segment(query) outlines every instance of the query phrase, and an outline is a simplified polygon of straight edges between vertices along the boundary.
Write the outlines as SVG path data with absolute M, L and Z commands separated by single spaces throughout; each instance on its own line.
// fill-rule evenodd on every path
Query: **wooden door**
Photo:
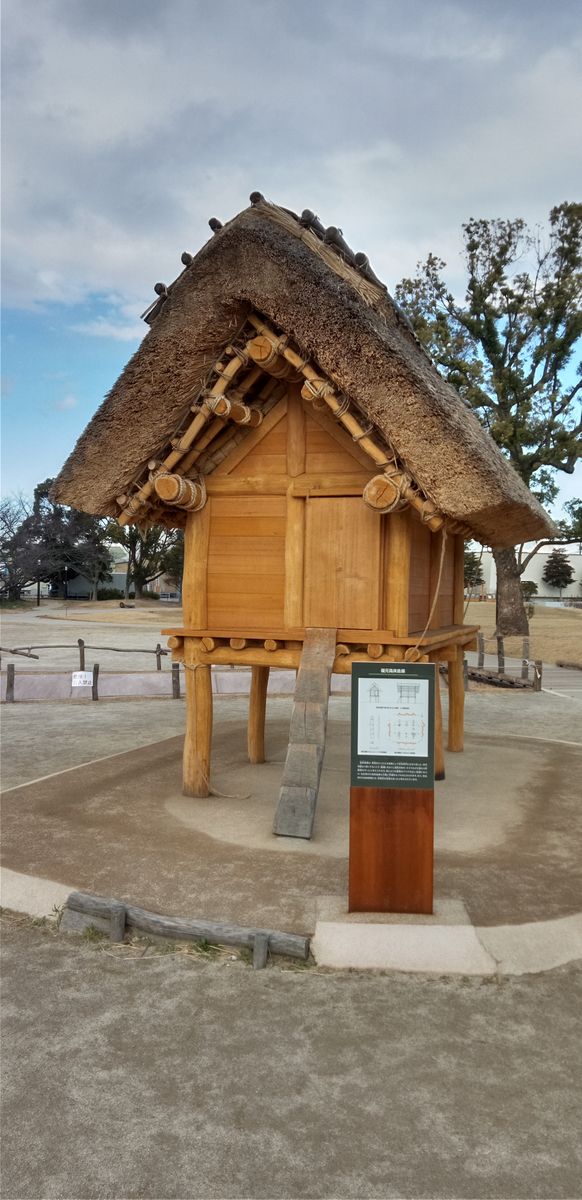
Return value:
M 380 516 L 366 507 L 359 496 L 351 497 L 310 497 L 307 502 L 304 609 L 304 626 L 368 629 L 379 628 L 380 567 Z

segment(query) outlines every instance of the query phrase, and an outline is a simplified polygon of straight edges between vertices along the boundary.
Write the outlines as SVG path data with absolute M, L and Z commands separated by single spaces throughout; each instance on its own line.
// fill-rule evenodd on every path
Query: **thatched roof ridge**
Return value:
M 470 526 L 476 537 L 490 544 L 507 545 L 552 533 L 552 523 L 475 417 L 437 371 L 383 286 L 346 260 L 289 212 L 260 201 L 223 226 L 184 270 L 161 301 L 148 334 L 88 426 L 59 476 L 53 492 L 58 500 L 90 512 L 117 515 L 116 496 L 125 491 L 174 435 L 211 368 L 252 310 L 261 314 L 276 328 L 289 336 L 396 448 L 416 482 L 446 516 Z

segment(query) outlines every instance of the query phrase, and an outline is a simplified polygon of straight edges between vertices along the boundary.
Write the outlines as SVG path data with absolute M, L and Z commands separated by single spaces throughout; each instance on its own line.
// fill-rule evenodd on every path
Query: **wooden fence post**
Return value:
M 162 668 L 161 655 L 162 649 L 160 643 L 158 643 L 155 650 L 156 660 L 156 669 L 160 672 Z
M 180 685 L 179 662 L 172 663 L 172 696 L 175 700 L 180 698 Z
M 530 647 L 528 638 L 523 638 L 522 654 L 522 658 L 521 679 L 527 681 L 529 676 L 529 657 Z
M 542 689 L 542 678 L 543 662 L 540 660 L 535 660 L 534 669 L 533 690 L 540 693 Z
M 469 669 L 467 660 L 464 656 L 463 661 L 463 675 L 464 691 L 467 692 L 469 687 L 469 678 L 468 671 Z
M 479 632 L 478 635 L 478 668 L 483 669 L 484 667 L 485 641 L 483 633 Z
M 93 667 L 92 695 L 92 700 L 96 702 L 99 698 L 98 691 L 99 664 L 97 662 Z
M 15 665 L 11 663 L 7 665 L 6 676 L 7 674 L 6 687 L 6 702 L 14 703 L 15 699 L 14 691 L 15 687 Z
M 504 642 L 503 636 L 497 635 L 496 639 L 497 643 L 498 674 L 501 675 L 505 673 L 505 665 Z
M 110 941 L 116 943 L 120 943 L 124 940 L 126 924 L 126 908 L 124 903 L 112 901 L 110 911 Z
M 85 646 L 84 639 L 80 638 L 78 639 L 79 657 L 79 670 L 84 672 L 85 668 Z

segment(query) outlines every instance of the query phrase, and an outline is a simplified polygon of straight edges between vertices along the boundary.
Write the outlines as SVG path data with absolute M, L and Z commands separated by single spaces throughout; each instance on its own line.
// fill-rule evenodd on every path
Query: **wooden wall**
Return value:
M 207 586 L 208 604 L 208 627 L 261 628 L 271 626 L 279 629 L 283 624 L 285 581 L 286 496 L 212 496 L 207 502 L 210 507 L 210 527 Z
M 297 391 L 290 390 L 285 400 L 235 450 L 209 477 L 207 509 L 189 516 L 186 546 L 191 562 L 185 573 L 184 612 L 186 624 L 194 628 L 271 631 L 316 626 L 370 630 L 389 629 L 398 634 L 419 633 L 424 629 L 440 560 L 441 535 L 433 535 L 412 510 L 392 516 L 375 513 L 362 502 L 362 488 L 375 469 L 357 445 L 326 415 L 306 408 Z M 454 538 L 447 540 L 439 601 L 430 628 L 453 624 Z M 408 551 L 410 555 L 409 593 L 406 587 Z

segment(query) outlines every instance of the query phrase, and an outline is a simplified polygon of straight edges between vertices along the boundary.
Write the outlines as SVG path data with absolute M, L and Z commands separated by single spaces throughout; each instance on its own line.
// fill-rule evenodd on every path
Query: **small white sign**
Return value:
M 72 672 L 72 687 L 92 686 L 93 682 L 93 671 L 79 671 L 77 672 Z

